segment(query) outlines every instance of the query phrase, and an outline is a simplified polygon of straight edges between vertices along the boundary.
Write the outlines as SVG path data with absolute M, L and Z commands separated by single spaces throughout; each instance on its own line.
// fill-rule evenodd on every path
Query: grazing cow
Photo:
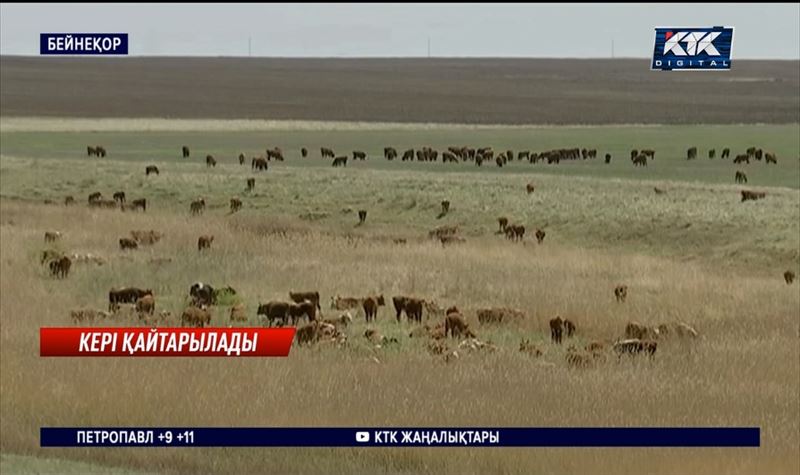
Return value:
M 406 161 L 413 160 L 414 154 L 415 156 L 414 149 L 407 149 L 403 154 L 401 158 L 402 161 Z
M 714 149 L 710 149 L 708 152 L 708 158 L 710 159 L 714 159 L 716 154 L 716 150 Z
M 575 325 L 571 320 L 567 319 L 563 319 L 563 325 L 564 333 L 566 334 L 565 336 L 569 338 L 573 336 L 576 330 L 576 326 Z
M 246 158 L 244 154 L 245 153 L 240 153 L 238 157 L 238 159 L 240 166 L 244 164 Z
M 275 148 L 271 150 L 269 149 L 266 150 L 267 158 L 267 160 L 274 159 L 277 161 L 284 161 L 284 157 L 282 151 L 279 147 L 275 147 Z
M 766 194 L 765 192 L 758 192 L 746 190 L 741 190 L 741 202 L 751 200 L 755 201 L 756 200 L 765 198 Z
M 116 311 L 121 303 L 127 303 L 134 304 L 141 298 L 147 295 L 154 295 L 151 289 L 141 289 L 133 287 L 125 287 L 127 288 L 111 289 L 109 292 L 109 306 L 108 310 L 112 312 Z
M 122 205 L 126 202 L 126 196 L 124 191 L 118 191 L 113 194 L 113 198 L 114 200 Z
M 540 229 L 537 229 L 535 236 L 537 240 L 537 243 L 540 244 L 542 243 L 546 236 L 546 232 Z
M 254 189 L 255 183 L 255 178 L 248 178 L 246 182 L 246 187 L 247 191 L 251 191 Z
M 549 325 L 551 333 L 551 341 L 557 344 L 561 344 L 562 340 L 563 332 L 563 320 L 558 316 L 549 321 Z
M 47 231 L 49 232 L 45 232 L 44 237 L 45 242 L 54 242 L 59 239 L 61 238 L 61 233 L 57 231 L 53 232 Z
M 372 297 L 372 296 L 365 298 L 362 305 L 365 313 L 366 321 L 369 322 L 377 318 L 378 306 L 385 306 L 385 301 L 383 295 L 377 295 L 379 296 Z
M 475 338 L 475 336 L 470 329 L 468 324 L 462 315 L 458 311 L 447 313 L 445 320 L 445 336 L 448 336 L 458 338 L 465 336 L 469 338 Z
M 136 240 L 128 238 L 120 238 L 119 241 L 119 245 L 121 250 L 133 249 L 137 249 L 138 248 L 138 244 Z
M 610 153 L 606 153 L 605 156 L 605 163 L 608 164 L 610 163 L 612 157 Z
M 131 210 L 135 210 L 139 208 L 143 211 L 146 211 L 147 203 L 145 198 L 140 198 L 142 199 L 136 199 L 131 202 Z
M 543 353 L 537 346 L 531 343 L 529 339 L 523 339 L 520 343 L 519 347 L 519 351 L 527 354 L 531 356 L 538 357 L 542 355 Z
M 754 154 L 755 159 L 759 161 L 762 159 L 763 153 L 762 149 L 757 149 Z
M 88 196 L 88 202 L 90 205 L 102 199 L 102 194 L 99 192 L 94 192 L 89 195 Z
M 189 147 L 184 145 L 182 148 L 182 156 L 183 158 L 187 158 L 190 156 L 190 152 Z
M 333 158 L 335 155 L 332 149 L 323 147 L 320 148 L 322 158 Z
M 617 285 L 614 290 L 614 294 L 617 301 L 618 302 L 625 302 L 626 298 L 627 298 L 628 286 L 626 285 Z
M 97 153 L 95 147 L 91 146 L 87 146 L 87 155 L 90 156 L 97 155 Z
M 424 300 L 403 296 L 397 296 L 393 297 L 393 304 L 396 311 L 396 318 L 399 323 L 400 321 L 402 312 L 405 312 L 409 321 L 414 320 L 418 322 L 422 322 L 422 315 L 424 304 Z
M 506 236 L 510 239 L 514 241 L 519 241 L 523 240 L 526 230 L 524 225 L 511 224 L 506 227 Z
M 251 169 L 258 170 L 268 170 L 268 162 L 266 158 L 262 157 L 254 157 L 251 162 Z
M 289 303 L 288 314 L 292 321 L 292 325 L 296 325 L 298 320 L 303 317 L 306 317 L 309 323 L 316 320 L 316 314 L 317 306 L 311 301 L 306 300 L 299 303 Z
M 777 164 L 777 159 L 775 154 L 773 153 L 768 152 L 764 154 L 765 163 L 768 164 Z
M 636 355 L 643 353 L 647 353 L 651 358 L 655 355 L 657 348 L 657 341 L 634 339 L 627 339 L 618 341 L 613 344 L 613 349 L 618 355 L 620 358 L 623 354 Z
M 192 306 L 188 306 L 183 312 L 181 316 L 181 326 L 183 327 L 188 324 L 191 327 L 197 327 L 202 328 L 210 324 L 211 318 L 211 312 L 204 306 L 200 307 Z
M 154 230 L 145 231 L 133 230 L 130 233 L 132 238 L 138 243 L 141 244 L 151 245 L 156 243 L 163 237 L 163 233 L 158 232 Z
M 65 278 L 68 276 L 72 263 L 71 259 L 66 256 L 61 256 L 61 257 L 51 260 L 49 264 L 49 268 L 52 275 L 58 278 Z
M 634 339 L 645 340 L 650 338 L 653 331 L 647 326 L 641 324 L 637 322 L 629 322 L 625 328 L 625 335 L 626 339 Z
M 746 154 L 739 154 L 733 159 L 733 163 L 737 164 L 740 163 L 744 162 L 749 164 L 749 160 L 750 156 Z
M 301 149 L 301 156 L 304 158 L 306 158 L 308 154 L 307 148 L 303 147 Z
M 200 282 L 195 282 L 190 288 L 189 295 L 192 301 L 192 304 L 196 306 L 207 305 L 212 305 L 216 303 L 217 293 L 213 287 L 207 284 Z
M 217 163 L 215 159 L 212 155 L 207 155 L 206 159 L 206 163 L 207 167 L 215 167 Z
M 654 160 L 655 156 L 655 151 L 651 149 L 643 149 L 640 153 L 647 157 L 651 160 Z
M 687 150 L 687 160 L 691 160 L 696 158 L 697 154 L 697 147 L 692 147 Z
M 508 218 L 504 217 L 500 217 L 498 218 L 499 228 L 499 232 L 504 233 L 508 225 Z
M 268 321 L 268 326 L 271 327 L 275 321 L 279 321 L 279 325 L 282 326 L 288 322 L 288 315 L 291 304 L 287 302 L 273 301 L 264 304 L 259 304 L 257 312 L 257 316 L 264 316 Z
M 65 206 L 74 205 L 76 202 L 73 196 L 70 195 L 70 196 L 65 197 L 65 201 L 64 202 Z
M 139 314 L 140 318 L 145 314 L 149 315 L 153 315 L 155 308 L 155 300 L 153 294 L 148 294 L 150 295 L 145 295 L 136 300 L 135 305 L 135 311 Z
M 234 305 L 230 308 L 229 317 L 230 322 L 245 322 L 248 320 L 244 303 L 239 303 Z
M 795 279 L 795 273 L 789 270 L 786 270 L 783 275 L 786 283 L 787 284 L 792 284 Z
M 535 191 L 535 188 L 533 184 L 529 183 L 526 186 L 526 190 L 529 195 Z
M 366 159 L 366 153 L 362 151 L 353 151 L 353 160 L 362 160 L 362 161 Z
M 358 212 L 359 220 L 359 224 L 364 224 L 365 221 L 367 216 L 367 211 L 365 210 L 359 210 Z
M 92 309 L 80 309 L 76 310 L 70 310 L 70 316 L 74 323 L 77 324 L 86 321 L 92 322 L 96 319 L 105 319 L 110 317 L 110 313 L 104 311 Z
M 443 200 L 441 203 L 441 214 L 442 216 L 448 213 L 450 208 L 450 201 L 448 200 Z
M 337 157 L 333 160 L 332 165 L 334 167 L 344 166 L 346 167 L 348 157 L 346 156 L 339 156 L 341 157 Z
M 205 202 L 203 198 L 194 201 L 190 203 L 190 211 L 192 215 L 197 215 L 202 213 L 205 208 Z
M 722 151 L 721 157 L 722 159 L 729 158 L 730 156 L 730 149 L 728 148 L 724 148 Z
M 214 236 L 210 235 L 203 235 L 198 238 L 198 250 L 202 251 L 204 249 L 209 249 L 214 239 Z
M 647 166 L 647 156 L 643 154 L 635 157 L 634 156 L 633 162 L 634 166 Z
M 304 301 L 308 301 L 312 302 L 317 309 L 321 310 L 320 299 L 319 292 L 315 291 L 295 292 L 290 291 L 289 296 L 292 301 L 296 303 L 301 303 Z
M 747 183 L 747 177 L 745 173 L 741 171 L 736 171 L 735 176 L 735 182 L 738 183 Z
M 397 157 L 397 152 L 395 148 L 391 147 L 385 147 L 384 150 L 384 157 L 388 160 L 392 160 Z
M 231 198 L 230 201 L 230 213 L 234 213 L 238 211 L 242 208 L 242 201 L 238 198 Z
M 146 176 L 148 176 L 152 173 L 156 174 L 157 175 L 159 174 L 159 170 L 157 166 L 153 165 L 149 165 L 147 166 L 146 167 Z

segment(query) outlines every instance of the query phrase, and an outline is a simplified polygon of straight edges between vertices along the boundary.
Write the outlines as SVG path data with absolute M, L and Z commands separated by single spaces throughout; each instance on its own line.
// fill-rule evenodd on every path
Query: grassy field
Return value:
M 798 125 L 713 127 L 595 128 L 286 131 L 0 132 L 0 349 L 0 413 L 3 419 L 0 447 L 3 453 L 68 460 L 146 472 L 193 473 L 642 473 L 720 472 L 725 473 L 797 473 L 800 438 L 800 293 L 780 275 L 800 267 L 800 174 Z M 326 317 L 336 315 L 326 304 L 330 295 L 413 294 L 460 307 L 480 338 L 498 345 L 497 352 L 459 350 L 460 358 L 450 364 L 426 351 L 424 341 L 407 337 L 412 324 L 395 322 L 391 308 L 381 308 L 375 328 L 400 343 L 377 348 L 361 336 L 367 327 L 359 311 L 345 347 L 294 348 L 288 359 L 39 359 L 38 327 L 70 324 L 68 310 L 85 306 L 104 308 L 108 287 L 129 285 L 153 288 L 158 310 L 181 311 L 190 284 L 197 280 L 236 287 L 254 326 L 257 302 L 286 298 L 290 290 L 319 289 Z M 276 449 L 177 449 L 38 449 L 38 427 L 79 425 L 285 426 L 402 426 L 760 426 L 763 446 L 757 449 Z M 547 320 L 558 314 L 578 323 L 574 344 L 615 339 L 630 320 L 650 324 L 685 321 L 701 332 L 699 341 L 662 341 L 655 361 L 609 361 L 581 371 L 567 367 L 564 348 L 548 343 Z M 444 146 L 462 143 L 539 150 L 575 144 L 613 153 L 615 160 L 545 165 L 516 164 L 499 170 L 493 166 L 387 163 L 375 154 L 384 146 Z M 62 230 L 61 250 L 102 255 L 106 265 L 76 264 L 68 280 L 52 280 L 38 262 L 44 230 Z M 755 144 L 778 152 L 778 166 L 757 162 L 741 167 L 716 159 L 682 160 L 686 146 L 740 149 Z M 258 175 L 254 193 L 243 192 L 250 169 L 233 163 L 238 152 L 255 153 L 276 144 L 288 152 L 288 160 Z M 88 209 L 85 195 L 96 190 L 149 199 L 148 213 Z M 513 244 L 495 234 L 499 214 L 548 233 L 543 245 L 529 237 Z M 510 306 L 526 312 L 525 320 L 502 326 L 479 326 L 474 311 L 487 306 Z M 335 170 L 317 156 L 320 144 L 339 150 L 363 149 L 373 155 L 366 162 Z M 165 231 L 165 239 L 153 246 L 123 254 L 116 241 L 134 228 Z M 459 225 L 467 242 L 446 247 L 427 238 L 427 231 L 442 224 Z M 741 203 L 732 175 L 738 167 L 748 172 L 749 188 L 767 191 L 766 200 Z M 645 169 L 634 169 L 627 158 L 630 147 L 656 148 L 656 160 Z M 211 204 L 202 217 L 189 216 L 188 202 L 200 194 Z M 545 353 L 537 359 L 517 351 L 521 338 L 531 338 Z M 101 143 L 110 151 L 105 160 L 84 158 L 86 144 Z M 199 234 L 215 234 L 213 249 L 199 257 L 194 246 Z M 3 458 L 3 471 L 31 471 L 25 458 Z M 612 290 L 620 282 L 631 287 L 625 304 L 615 303 Z M 226 202 L 236 194 L 244 200 L 244 210 L 229 215 Z M 226 307 L 217 307 L 211 324 L 227 326 Z M 207 152 L 217 156 L 221 164 L 210 170 L 200 163 Z M 110 325 L 140 324 L 123 311 Z M 154 162 L 163 173 L 145 179 L 143 167 Z M 452 212 L 437 219 L 441 199 L 451 200 Z M 357 227 L 356 209 L 368 209 L 367 223 Z M 178 158 L 183 143 L 192 146 L 192 159 Z M 59 204 L 68 193 L 79 201 L 73 208 Z M 300 145 L 312 150 L 310 158 L 298 158 Z M 528 181 L 537 184 L 533 195 L 524 193 Z M 666 195 L 653 194 L 654 185 L 667 189 Z

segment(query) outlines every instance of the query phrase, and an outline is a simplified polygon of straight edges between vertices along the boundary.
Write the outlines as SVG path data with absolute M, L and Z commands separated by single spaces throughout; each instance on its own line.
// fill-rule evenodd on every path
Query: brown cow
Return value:
M 64 203 L 66 206 L 73 205 L 76 203 L 76 202 L 73 196 L 69 195 L 71 196 L 66 196 L 65 199 Z
M 182 156 L 183 158 L 187 158 L 190 156 L 190 152 L 189 147 L 184 145 L 183 147 L 182 145 Z
M 626 298 L 627 298 L 628 286 L 626 285 L 619 285 L 615 287 L 614 292 L 615 297 L 618 302 L 625 302 Z
M 111 289 L 109 292 L 109 311 L 116 311 L 121 303 L 129 303 L 134 304 L 142 297 L 153 294 L 152 290 L 148 289 L 141 289 L 133 287 L 125 287 L 127 288 Z
M 155 307 L 155 303 L 154 296 L 151 294 L 140 297 L 135 304 L 135 311 L 139 314 L 140 318 L 146 314 L 153 315 Z
M 62 256 L 59 258 L 53 259 L 49 264 L 49 268 L 52 275 L 58 278 L 65 278 L 68 276 L 72 263 L 71 259 L 66 256 Z
M 254 189 L 255 183 L 255 178 L 248 178 L 246 182 L 246 187 L 247 191 L 251 191 Z
M 370 296 L 364 299 L 363 304 L 363 308 L 365 313 L 366 321 L 369 322 L 377 318 L 378 306 L 385 306 L 385 301 L 383 295 L 379 295 L 375 297 Z
M 499 228 L 499 232 L 501 233 L 505 232 L 505 230 L 508 224 L 508 218 L 504 217 L 500 217 L 498 218 Z
M 56 231 L 47 231 L 49 232 L 45 232 L 44 237 L 45 242 L 54 242 L 62 237 L 61 233 Z
M 265 304 L 261 304 L 258 306 L 257 315 L 259 316 L 263 315 L 268 321 L 269 328 L 272 326 L 274 321 L 279 320 L 281 327 L 287 323 L 289 310 L 292 304 L 287 302 L 272 301 Z
M 238 159 L 240 166 L 244 164 L 246 157 L 244 154 L 245 153 L 240 153 L 238 157 Z
M 746 190 L 741 190 L 741 203 L 746 201 L 751 200 L 755 201 L 756 200 L 765 198 L 766 194 L 765 192 L 758 192 Z
M 209 249 L 214 239 L 214 235 L 203 235 L 198 238 L 198 250 Z
M 217 163 L 215 159 L 212 155 L 207 155 L 206 159 L 206 163 L 207 167 L 215 167 Z
M 301 149 L 301 156 L 304 158 L 306 158 L 308 154 L 307 148 L 303 147 Z
M 735 182 L 738 183 L 747 183 L 747 177 L 745 173 L 741 171 L 736 171 L 735 176 Z
M 231 198 L 230 203 L 230 213 L 234 213 L 238 211 L 242 208 L 242 201 L 238 198 Z
M 140 199 L 136 199 L 131 202 L 132 206 L 131 208 L 135 211 L 138 207 L 142 209 L 142 211 L 146 211 L 147 203 L 146 204 L 146 199 L 142 198 Z
M 118 191 L 113 194 L 113 199 L 117 202 L 121 204 L 125 204 L 126 200 L 126 196 L 124 191 Z
M 183 312 L 181 316 L 181 327 L 188 325 L 192 327 L 197 327 L 202 328 L 210 324 L 211 318 L 211 314 L 204 304 L 202 307 L 188 306 Z
M 529 195 L 535 191 L 535 188 L 533 184 L 529 183 L 526 186 L 526 190 Z
M 306 300 L 313 303 L 317 309 L 321 310 L 320 299 L 319 292 L 315 291 L 295 292 L 290 291 L 289 294 L 291 300 L 296 303 L 301 303 Z
M 569 338 L 573 336 L 576 330 L 576 327 L 574 323 L 568 319 L 563 319 L 563 325 L 564 331 L 566 335 L 565 336 Z
M 795 279 L 795 273 L 789 270 L 788 270 L 783 274 L 786 284 L 792 284 Z
M 558 316 L 549 321 L 549 325 L 551 333 L 551 338 L 552 342 L 557 344 L 561 344 L 563 333 L 563 320 Z
M 159 174 L 159 170 L 157 166 L 153 165 L 148 165 L 150 166 L 146 166 L 146 176 L 148 176 L 152 173 L 156 174 L 157 175 Z
M 765 163 L 768 164 L 772 163 L 773 164 L 777 164 L 777 158 L 775 154 L 773 153 L 768 152 L 764 154 Z
M 346 166 L 348 158 L 347 156 L 339 156 L 341 157 L 337 157 L 333 160 L 332 165 L 333 167 Z
M 251 162 L 251 169 L 258 170 L 268 170 L 268 162 L 266 158 L 262 157 L 254 157 Z
M 537 240 L 537 243 L 540 244 L 542 243 L 546 236 L 546 232 L 540 229 L 537 229 L 535 236 Z
M 306 300 L 299 303 L 289 303 L 288 314 L 292 321 L 292 325 L 296 325 L 298 320 L 305 316 L 310 323 L 316 320 L 316 314 L 317 306 L 311 301 Z
M 462 335 L 470 338 L 475 338 L 475 336 L 470 329 L 468 324 L 460 313 L 456 312 L 450 312 L 445 318 L 445 336 L 458 337 L 459 339 Z
M 441 212 L 440 216 L 444 216 L 445 215 L 449 212 L 450 206 L 450 201 L 448 200 L 443 200 L 441 203 Z
M 424 304 L 423 300 L 410 297 L 400 296 L 396 296 L 392 298 L 396 313 L 396 318 L 399 323 L 400 321 L 402 312 L 405 312 L 409 321 L 414 320 L 421 323 Z
M 359 210 L 358 212 L 359 220 L 359 224 L 364 224 L 365 221 L 367 216 L 367 211 L 365 210 Z
M 121 238 L 120 237 L 119 242 L 120 249 L 124 250 L 131 249 L 136 249 L 138 248 L 138 244 L 136 240 L 128 238 Z
M 239 303 L 234 305 L 230 308 L 229 319 L 232 322 L 246 322 L 248 319 L 246 313 L 246 309 L 244 303 Z
M 205 208 L 205 200 L 202 198 L 199 199 L 191 202 L 190 205 L 190 212 L 194 215 L 201 214 Z

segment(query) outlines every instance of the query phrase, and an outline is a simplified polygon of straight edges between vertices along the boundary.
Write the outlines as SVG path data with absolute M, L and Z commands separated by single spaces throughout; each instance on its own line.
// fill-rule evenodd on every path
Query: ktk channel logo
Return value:
M 680 27 L 668 28 L 656 28 L 654 53 L 651 69 L 667 71 L 676 70 L 730 70 L 733 33 L 733 27 L 719 27 L 691 28 Z

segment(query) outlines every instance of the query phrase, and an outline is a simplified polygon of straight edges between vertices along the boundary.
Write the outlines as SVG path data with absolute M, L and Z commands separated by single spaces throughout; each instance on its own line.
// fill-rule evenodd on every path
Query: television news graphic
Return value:
M 667 28 L 656 28 L 655 43 L 653 58 L 651 69 L 664 71 L 681 70 L 710 70 L 714 71 L 725 70 L 730 70 L 733 35 L 733 27 L 718 27 L 692 28 L 677 27 Z

